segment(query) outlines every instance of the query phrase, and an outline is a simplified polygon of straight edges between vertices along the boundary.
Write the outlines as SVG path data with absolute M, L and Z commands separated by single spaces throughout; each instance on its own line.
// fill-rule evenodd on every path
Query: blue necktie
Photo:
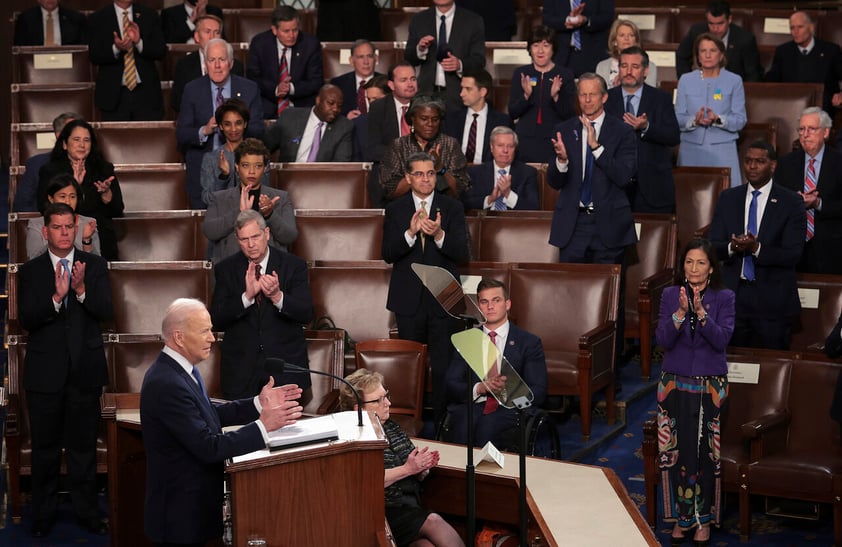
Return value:
M 209 401 L 208 396 L 201 375 L 198 369 L 194 366 L 192 370 L 192 375 L 196 380 L 205 399 Z
M 625 108 L 625 112 L 628 113 L 635 114 L 635 112 L 634 108 L 632 104 L 632 99 L 635 95 L 627 95 L 626 99 Z
M 63 300 L 63 305 L 67 309 L 69 292 L 70 278 L 69 260 L 65 258 L 63 258 L 59 261 L 63 269 L 62 275 L 66 277 L 68 282 L 68 292 L 65 296 Z
M 503 211 L 507 210 L 507 207 L 504 201 L 504 197 L 502 195 L 496 199 L 494 203 L 494 210 Z M 499 177 L 502 177 L 506 175 L 506 169 L 499 169 L 498 172 Z
M 758 196 L 761 192 L 758 190 L 752 190 L 752 199 L 749 206 L 748 219 L 747 228 L 748 232 L 756 236 L 758 231 L 757 220 L 757 200 Z M 744 257 L 743 270 L 745 278 L 750 281 L 755 281 L 755 267 L 753 255 L 749 254 Z
M 580 30 L 574 30 L 572 34 L 572 43 L 573 47 L 577 50 L 582 50 L 581 34 Z M 581 0 L 572 0 L 571 5 L 571 11 L 577 8 L 582 4 Z
M 437 60 L 440 62 L 447 57 L 446 52 L 448 48 L 447 32 L 446 23 L 446 16 L 441 14 L 440 18 L 440 22 L 437 51 Z
M 586 149 L 585 158 L 585 168 L 581 193 L 581 202 L 583 206 L 588 207 L 592 202 L 592 187 L 591 182 L 594 160 L 593 152 L 590 146 L 587 142 L 587 132 L 583 131 L 583 138 L 585 142 Z M 595 122 L 590 122 L 591 126 L 595 128 Z

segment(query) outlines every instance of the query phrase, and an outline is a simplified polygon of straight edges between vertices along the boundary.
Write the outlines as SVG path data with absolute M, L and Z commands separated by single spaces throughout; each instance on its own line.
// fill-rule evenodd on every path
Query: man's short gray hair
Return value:
M 494 138 L 499 135 L 512 135 L 514 139 L 514 144 L 516 148 L 519 143 L 518 137 L 515 131 L 509 127 L 504 125 L 500 125 L 493 128 L 490 134 L 489 138 L 489 142 L 494 142 Z
M 246 209 L 248 210 L 241 211 L 236 218 L 235 225 L 236 230 L 242 229 L 243 227 L 252 222 L 256 222 L 260 230 L 264 230 L 267 226 L 263 215 L 254 209 Z
M 169 305 L 162 321 L 162 336 L 165 342 L 169 342 L 175 332 L 184 329 L 186 322 L 198 311 L 202 311 L 207 312 L 207 308 L 203 302 L 197 299 L 191 298 L 178 298 Z
M 230 43 L 225 40 L 221 38 L 213 38 L 207 42 L 204 48 L 203 53 L 206 61 L 208 57 L 208 50 L 213 44 L 220 43 L 224 44 L 226 46 L 227 54 L 227 59 L 229 63 L 233 63 L 234 55 L 233 48 Z
M 832 120 L 828 113 L 824 111 L 821 107 L 812 106 L 804 109 L 799 117 L 798 123 L 802 118 L 807 115 L 818 114 L 819 118 L 820 128 L 831 128 L 833 124 Z

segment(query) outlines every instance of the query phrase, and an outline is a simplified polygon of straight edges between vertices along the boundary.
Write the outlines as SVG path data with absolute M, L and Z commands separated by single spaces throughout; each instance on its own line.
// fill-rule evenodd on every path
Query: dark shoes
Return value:
M 53 525 L 53 521 L 40 520 L 36 520 L 33 525 L 31 531 L 31 535 L 36 538 L 42 538 L 48 536 L 50 533 Z
M 90 533 L 98 535 L 106 535 L 108 532 L 108 525 L 107 520 L 98 517 L 86 518 L 88 519 L 77 518 L 77 524 L 86 530 Z

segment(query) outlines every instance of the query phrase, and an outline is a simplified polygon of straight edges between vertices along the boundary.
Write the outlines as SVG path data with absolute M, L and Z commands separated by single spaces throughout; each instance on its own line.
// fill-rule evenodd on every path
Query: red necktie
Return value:
M 261 270 L 262 268 L 260 264 L 255 265 L 255 277 L 257 281 L 259 281 L 261 276 Z M 263 298 L 263 294 L 262 291 L 259 291 L 256 296 L 255 299 L 256 302 L 259 306 L 261 303 Z
M 361 80 L 359 83 L 359 87 L 357 93 L 357 109 L 363 114 L 367 113 L 367 105 L 365 92 L 365 88 L 366 80 Z
M 401 136 L 405 136 L 410 134 L 410 127 L 406 119 L 406 114 L 409 106 L 401 106 L 400 132 Z
M 499 405 L 495 397 L 489 393 L 486 397 L 485 405 L 483 411 L 483 415 L 486 415 L 496 411 Z M 489 380 L 498 376 L 496 361 L 487 374 Z M 496 345 L 496 341 L 497 333 L 494 331 L 489 331 L 488 335 L 491 339 L 492 343 Z
M 284 82 L 288 78 L 289 71 L 286 59 L 287 49 L 285 46 L 282 51 L 279 68 L 279 76 L 278 80 L 279 84 Z M 278 97 L 277 112 L 278 115 L 289 106 L 290 102 L 287 95 L 286 97 Z
M 476 152 L 477 124 L 478 113 L 472 113 L 473 119 L 469 131 L 468 140 L 465 153 L 466 158 L 469 163 L 475 163 L 474 157 Z

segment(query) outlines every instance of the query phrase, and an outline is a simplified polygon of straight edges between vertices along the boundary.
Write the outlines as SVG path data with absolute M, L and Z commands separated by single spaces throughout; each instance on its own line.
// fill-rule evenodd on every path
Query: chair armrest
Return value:
M 645 316 L 656 319 L 659 309 L 661 296 L 664 289 L 672 284 L 673 280 L 673 272 L 667 269 L 664 269 L 642 280 L 639 284 L 638 307 L 641 318 Z
M 612 338 L 616 335 L 616 326 L 614 321 L 608 321 L 583 334 L 579 339 L 579 350 L 593 351 L 596 346 L 609 342 L 613 344 Z
M 741 432 L 744 439 L 758 439 L 764 434 L 776 428 L 788 426 L 791 416 L 789 410 L 779 410 L 754 420 L 752 420 L 741 425 Z
M 339 390 L 333 389 L 325 395 L 317 410 L 317 415 L 323 415 L 332 413 L 339 409 Z
M 8 396 L 8 406 L 6 407 L 5 428 L 4 433 L 6 437 L 11 436 L 16 436 L 20 434 L 20 424 L 19 420 L 20 414 L 20 401 L 17 394 L 10 393 Z
M 579 350 L 577 360 L 577 365 L 580 374 L 585 374 L 593 380 L 605 378 L 609 373 L 613 379 L 616 332 L 616 323 L 612 321 L 607 321 L 601 325 L 582 335 L 579 340 Z
M 707 239 L 710 228 L 710 224 L 709 224 L 697 229 L 693 233 L 693 239 Z

